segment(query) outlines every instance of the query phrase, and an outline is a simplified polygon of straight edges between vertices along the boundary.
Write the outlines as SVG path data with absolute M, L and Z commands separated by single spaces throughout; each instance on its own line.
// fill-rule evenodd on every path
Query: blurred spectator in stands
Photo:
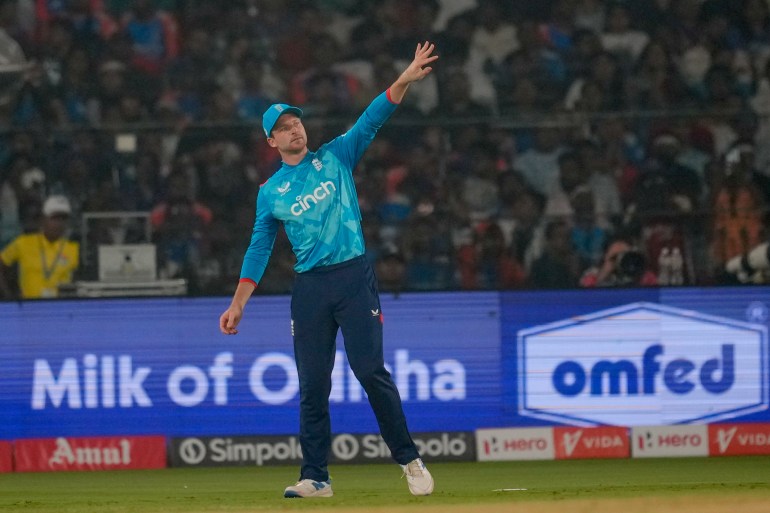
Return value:
M 704 78 L 704 95 L 702 101 L 704 112 L 703 124 L 709 131 L 714 142 L 715 155 L 723 155 L 726 151 L 738 138 L 734 125 L 737 116 L 743 106 L 743 100 L 737 92 L 735 86 L 735 78 L 730 68 L 725 65 L 715 65 L 710 67 Z
M 474 244 L 461 247 L 457 253 L 460 288 L 468 290 L 503 290 L 523 287 L 526 282 L 526 274 L 522 265 L 513 258 L 500 226 L 493 222 L 484 225 L 475 231 L 475 239 Z
M 501 221 L 506 218 L 510 219 L 510 223 L 502 223 L 505 233 L 510 233 L 510 245 L 512 249 L 512 255 L 516 261 L 521 262 L 527 270 L 531 269 L 532 263 L 542 254 L 545 242 L 545 231 L 546 221 L 543 215 L 545 202 L 544 197 L 525 186 L 510 203 L 504 202 L 506 212 L 502 216 Z
M 496 99 L 496 95 L 493 86 L 493 80 L 497 69 L 507 57 L 519 48 L 516 26 L 512 22 L 503 9 L 503 3 L 499 0 L 479 0 L 475 15 L 476 25 L 472 35 L 467 72 L 471 80 L 470 95 L 474 100 L 487 105 L 493 105 Z
M 46 182 L 45 172 L 34 166 L 29 156 L 23 153 L 13 154 L 10 159 L 3 174 L 4 178 L 0 183 L 0 246 L 4 246 L 17 236 L 24 232 L 24 227 L 37 219 L 30 220 L 24 218 L 24 212 L 29 210 L 26 205 L 42 205 L 45 196 Z
M 40 41 L 48 40 L 52 32 L 56 30 L 55 26 L 62 23 L 67 25 L 73 32 L 75 41 L 86 48 L 91 57 L 98 58 L 106 41 L 117 31 L 117 23 L 105 10 L 102 0 L 36 0 L 36 8 L 37 36 Z
M 560 54 L 565 54 L 569 52 L 573 44 L 572 37 L 575 30 L 575 4 L 574 0 L 555 0 L 550 2 L 550 11 L 547 20 L 538 27 L 540 35 L 548 47 Z
M 375 262 L 375 270 L 379 284 L 380 291 L 397 294 L 404 290 L 406 286 L 406 263 L 403 255 L 394 245 L 386 245 Z
M 740 10 L 739 20 L 737 20 L 736 35 L 739 39 L 739 46 L 747 50 L 751 56 L 754 66 L 759 70 L 764 69 L 770 57 L 770 7 L 765 0 L 742 0 Z
M 575 28 L 590 33 L 601 33 L 605 26 L 605 21 L 606 9 L 603 0 L 576 0 L 574 8 L 574 22 Z M 575 43 L 573 37 L 573 44 Z
M 766 240 L 765 226 L 763 220 L 765 209 L 770 204 L 765 200 L 770 192 L 770 179 L 754 171 L 754 149 L 751 144 L 741 143 L 729 150 L 724 160 L 724 173 L 719 186 L 714 195 L 712 239 L 712 253 L 714 266 L 720 268 L 733 257 L 744 254 Z
M 196 200 L 192 194 L 186 172 L 176 171 L 167 177 L 165 195 L 151 212 L 151 221 L 154 232 L 154 242 L 158 245 L 159 257 L 161 264 L 160 275 L 167 278 L 184 277 L 195 280 L 195 266 L 200 261 L 199 246 L 206 235 L 208 226 L 212 220 L 212 212 L 208 207 Z
M 663 132 L 653 137 L 651 155 L 637 184 L 636 197 L 636 203 L 640 215 L 661 216 L 670 216 L 679 213 L 691 213 L 699 208 L 702 189 L 703 185 L 698 176 L 693 170 L 685 167 L 677 162 L 677 158 L 681 149 L 681 142 L 673 133 Z
M 764 144 L 764 141 L 770 140 L 770 58 L 764 64 L 755 95 L 750 101 L 751 107 L 758 117 L 758 124 L 754 139 L 756 146 L 756 165 L 759 171 L 765 175 L 770 177 L 770 145 Z
M 89 100 L 94 94 L 93 76 L 94 72 L 91 61 L 84 47 L 75 47 L 69 53 L 64 63 L 59 99 L 61 103 L 63 121 L 69 124 L 82 125 L 91 124 L 89 113 Z
M 186 28 L 180 53 L 168 63 L 167 75 L 173 77 L 185 77 L 185 87 L 194 91 L 212 91 L 217 78 L 222 70 L 222 63 L 217 58 L 210 30 L 202 23 Z
M 575 151 L 566 151 L 558 156 L 558 175 L 551 183 L 548 188 L 544 215 L 550 219 L 555 220 L 560 219 L 571 225 L 571 219 L 574 212 L 571 203 L 571 197 L 577 188 L 587 188 L 587 176 L 586 169 L 581 164 L 579 156 Z
M 120 111 L 122 98 L 128 91 L 126 76 L 126 66 L 119 61 L 113 60 L 105 62 L 99 67 L 97 81 L 97 87 L 92 98 L 89 101 L 88 109 L 91 122 L 96 125 L 103 123 L 106 118 L 120 117 L 115 114 Z
M 238 117 L 243 120 L 260 120 L 262 115 L 269 106 L 276 102 L 266 90 L 263 83 L 264 75 L 262 61 L 255 53 L 247 52 L 242 57 L 240 63 L 240 75 L 242 79 L 242 84 L 238 92 L 236 99 L 236 107 Z
M 632 201 L 637 179 L 646 156 L 643 142 L 629 127 L 629 122 L 621 115 L 603 117 L 600 122 L 596 123 L 592 132 L 591 137 L 596 143 L 601 157 L 607 165 L 609 176 L 613 176 L 620 195 L 621 201 L 624 206 Z
M 322 20 L 322 13 L 318 6 L 311 3 L 304 3 L 296 8 L 296 20 L 288 29 L 275 40 L 275 66 L 284 81 L 288 82 L 294 77 L 312 68 L 316 65 L 314 61 L 316 38 L 324 37 L 326 25 Z
M 584 272 L 580 280 L 580 286 L 588 288 L 596 287 L 641 286 L 657 286 L 657 279 L 655 273 L 649 269 L 644 253 L 640 251 L 628 240 L 619 236 L 610 241 L 602 259 L 601 265 L 592 267 Z
M 570 220 L 572 244 L 580 260 L 580 269 L 581 273 L 590 266 L 597 265 L 601 259 L 606 244 L 609 237 L 609 231 L 598 223 L 595 207 L 594 195 L 588 186 L 579 186 L 570 193 L 570 206 L 573 212 Z
M 71 282 L 75 271 L 79 264 L 79 243 L 68 240 L 67 233 L 71 209 L 66 197 L 55 195 L 47 198 L 42 209 L 42 222 L 38 232 L 20 235 L 0 251 L 0 297 L 7 299 L 16 298 L 16 288 L 22 299 L 45 298 L 58 297 L 59 286 Z M 9 283 L 7 278 L 10 266 L 18 266 L 18 288 Z
M 122 27 L 130 38 L 133 44 L 133 57 L 132 64 L 140 71 L 151 76 L 157 76 L 163 73 L 169 63 L 178 56 L 180 45 L 177 22 L 173 14 L 158 9 L 155 5 L 153 0 L 135 0 L 130 11 L 125 13 L 122 20 Z
M 643 52 L 649 41 L 649 36 L 644 32 L 633 27 L 629 9 L 626 2 L 614 0 L 608 3 L 607 10 L 605 28 L 601 38 L 604 49 L 616 56 L 619 62 L 631 68 Z
M 463 178 L 461 188 L 461 198 L 468 208 L 470 219 L 474 225 L 491 219 L 497 214 L 499 207 L 498 173 L 496 158 L 497 148 L 489 144 L 478 143 L 472 147 L 470 153 L 470 167 Z
M 615 174 L 606 155 L 594 141 L 589 139 L 578 142 L 575 147 L 579 160 L 580 165 L 583 169 L 586 177 L 586 184 L 592 192 L 597 225 L 609 230 L 619 219 L 623 211 L 623 207 Z
M 682 256 L 685 270 L 682 274 L 683 283 L 689 283 L 693 268 L 689 263 L 692 256 L 691 244 L 694 238 L 689 233 L 696 226 L 692 222 L 693 216 L 699 213 L 702 184 L 695 172 L 681 165 L 676 160 L 682 144 L 674 134 L 664 132 L 653 137 L 651 154 L 635 186 L 635 197 L 628 209 L 628 215 L 642 226 L 642 249 L 652 266 L 657 266 L 661 254 L 666 248 L 672 251 L 675 247 Z M 661 283 L 667 285 L 666 280 Z
M 674 108 L 679 106 L 685 94 L 685 86 L 679 75 L 672 58 L 665 46 L 660 40 L 652 40 L 645 48 L 633 70 L 633 74 L 626 83 L 629 105 L 641 109 L 657 110 Z
M 349 112 L 354 106 L 360 91 L 360 83 L 354 76 L 335 67 L 340 60 L 341 50 L 336 40 L 331 35 L 321 34 L 314 40 L 313 50 L 312 67 L 293 76 L 291 80 L 290 93 L 293 104 L 303 106 L 307 114 L 315 114 L 315 112 L 337 114 Z
M 625 90 L 623 72 L 618 63 L 618 59 L 606 51 L 595 56 L 591 62 L 588 76 L 576 78 L 570 85 L 564 99 L 564 105 L 567 110 L 582 110 L 589 113 L 599 111 L 614 111 L 621 110 L 625 105 Z
M 541 125 L 537 127 L 535 134 L 535 146 L 521 154 L 515 160 L 512 167 L 520 171 L 530 187 L 540 194 L 547 195 L 551 188 L 558 179 L 559 171 L 558 159 L 565 150 L 560 143 L 560 130 L 554 127 Z
M 446 222 L 439 223 L 435 216 L 414 216 L 409 224 L 409 229 L 405 232 L 404 249 L 407 265 L 406 274 L 407 288 L 411 290 L 445 290 L 454 286 L 453 278 L 454 268 L 452 256 L 452 244 L 446 232 Z
M 158 156 L 148 151 L 143 151 L 136 156 L 135 163 L 127 169 L 121 181 L 120 192 L 126 204 L 127 209 L 135 211 L 150 211 L 157 202 L 160 185 L 160 161 Z
M 530 283 L 535 287 L 549 289 L 564 289 L 576 287 L 578 283 L 580 266 L 579 260 L 572 246 L 571 240 L 570 229 L 564 221 L 551 221 L 545 227 L 545 243 L 542 255 L 533 262 L 530 274 Z
M 457 14 L 448 19 L 445 27 L 437 36 L 436 41 L 437 47 L 442 48 L 442 59 L 447 59 L 446 66 L 458 66 L 463 67 L 467 65 L 470 57 L 470 51 L 473 35 L 476 27 L 475 18 L 471 13 L 470 9 L 476 5 L 474 1 L 466 11 Z
M 519 49 L 508 55 L 499 66 L 497 73 L 496 85 L 499 94 L 500 89 L 512 87 L 517 81 L 525 77 L 531 79 L 536 85 L 544 104 L 550 105 L 563 96 L 568 77 L 568 68 L 560 54 L 548 46 L 541 36 L 537 24 L 529 20 L 524 20 L 518 24 L 517 37 L 520 45 Z
M 598 33 L 587 29 L 577 29 L 573 35 L 573 43 L 570 50 L 565 59 L 569 71 L 568 75 L 573 78 L 584 76 L 588 76 L 590 72 L 591 64 L 596 56 L 603 51 L 601 40 Z

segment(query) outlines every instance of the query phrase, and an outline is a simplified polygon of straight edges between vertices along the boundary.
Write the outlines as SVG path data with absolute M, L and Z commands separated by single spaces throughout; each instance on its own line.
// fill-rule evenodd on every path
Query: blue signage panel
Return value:
M 284 434 L 298 431 L 298 383 L 292 350 L 289 298 L 255 296 L 249 304 L 237 336 L 224 336 L 218 332 L 218 318 L 229 299 L 168 299 L 48 301 L 0 304 L 0 439 L 62 436 L 158 433 L 170 436 Z M 385 335 L 385 358 L 402 396 L 412 432 L 473 430 L 479 422 L 492 422 L 501 416 L 501 377 L 499 295 L 495 293 L 467 293 L 463 294 L 419 294 L 382 297 Z M 365 395 L 346 363 L 343 339 L 339 336 L 331 396 L 333 429 L 337 432 L 372 432 L 378 429 Z
M 613 290 L 411 294 L 382 297 L 385 335 L 385 358 L 403 398 L 412 432 L 469 431 L 484 427 L 554 425 L 652 425 L 733 421 L 769 422 L 768 306 L 769 287 Z M 298 385 L 292 352 L 288 297 L 253 297 L 237 336 L 219 334 L 218 319 L 229 298 L 88 300 L 0 303 L 0 439 L 81 435 L 160 434 L 176 437 L 292 434 L 298 429 Z M 335 432 L 370 433 L 378 429 L 364 393 L 347 366 L 343 340 L 339 336 L 331 397 L 332 425 Z
M 525 307 L 521 294 L 506 294 L 502 296 L 505 402 L 515 405 L 515 424 L 624 425 L 658 425 L 712 422 L 727 420 L 768 421 L 768 399 L 768 288 L 695 289 L 673 289 L 580 291 L 555 293 L 541 292 L 529 294 Z

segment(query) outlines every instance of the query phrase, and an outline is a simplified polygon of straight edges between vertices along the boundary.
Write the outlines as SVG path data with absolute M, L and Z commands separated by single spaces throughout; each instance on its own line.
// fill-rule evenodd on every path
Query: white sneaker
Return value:
M 330 481 L 316 481 L 309 479 L 305 479 L 298 481 L 295 485 L 287 487 L 284 492 L 284 498 L 301 498 L 324 497 L 332 497 L 333 493 Z
M 410 492 L 416 496 L 430 495 L 434 488 L 434 481 L 430 473 L 421 459 L 417 458 L 406 465 L 402 465 L 403 470 L 406 477 Z

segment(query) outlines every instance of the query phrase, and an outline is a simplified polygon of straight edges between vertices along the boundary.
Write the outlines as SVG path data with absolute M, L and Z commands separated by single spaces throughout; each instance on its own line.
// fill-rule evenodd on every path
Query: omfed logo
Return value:
M 578 425 L 662 425 L 729 418 L 766 409 L 768 405 L 768 336 L 767 327 L 649 303 L 636 303 L 521 331 L 518 336 L 519 356 L 519 414 Z
M 750 423 L 743 424 L 717 424 L 709 426 L 709 435 L 710 455 L 715 456 L 762 454 L 770 454 L 770 424 Z

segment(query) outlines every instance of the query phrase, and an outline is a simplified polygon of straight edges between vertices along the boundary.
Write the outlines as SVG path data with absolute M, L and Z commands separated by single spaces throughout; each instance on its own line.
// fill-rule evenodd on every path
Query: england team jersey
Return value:
M 309 152 L 298 165 L 282 164 L 281 168 L 262 185 L 258 194 L 254 230 L 242 264 L 241 277 L 259 283 L 267 264 L 275 239 L 278 222 L 283 224 L 297 260 L 294 270 L 301 273 L 317 267 L 343 262 L 364 254 L 365 250 L 360 213 L 352 172 L 379 129 L 395 110 L 396 105 L 390 101 L 386 91 L 375 98 L 350 130 L 319 148 L 317 152 Z

